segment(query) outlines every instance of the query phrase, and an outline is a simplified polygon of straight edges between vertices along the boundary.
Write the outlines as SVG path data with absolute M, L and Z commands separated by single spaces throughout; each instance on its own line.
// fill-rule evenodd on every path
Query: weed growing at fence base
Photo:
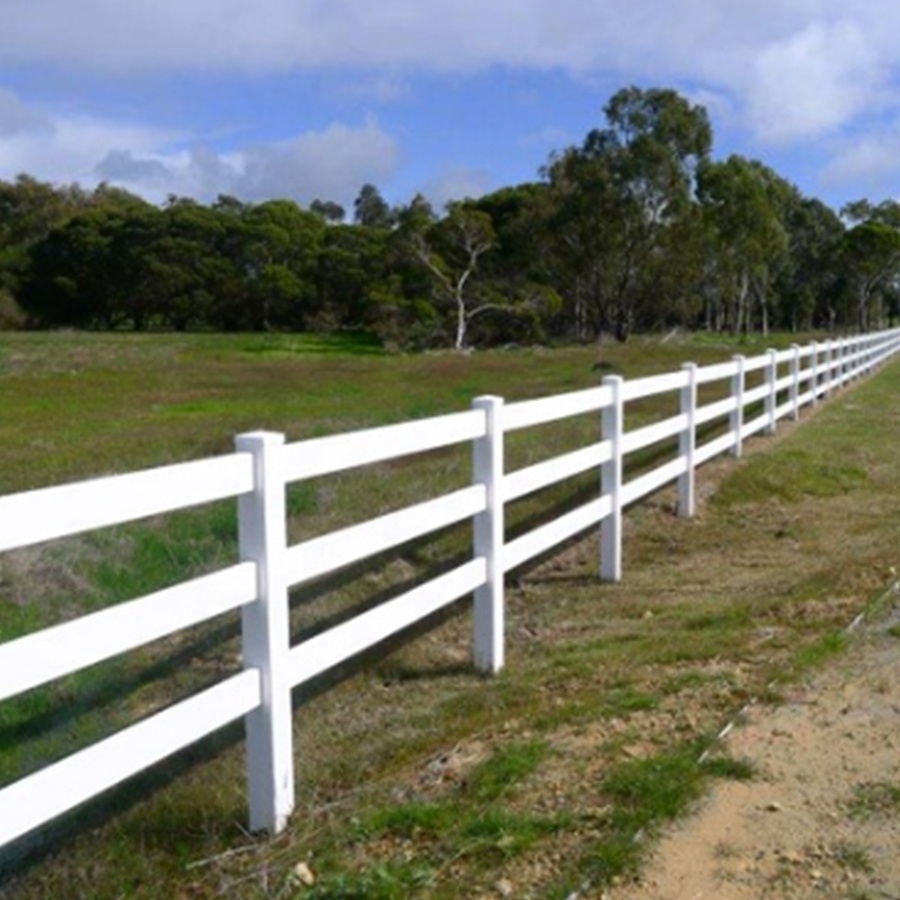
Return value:
M 634 870 L 655 827 L 690 806 L 710 776 L 747 777 L 741 761 L 714 758 L 701 765 L 698 750 L 749 697 L 761 697 L 774 676 L 792 677 L 842 649 L 838 631 L 888 579 L 900 541 L 896 452 L 900 415 L 898 364 L 821 408 L 798 429 L 781 425 L 779 441 L 751 441 L 745 462 L 718 461 L 699 474 L 700 514 L 693 522 L 676 519 L 670 492 L 650 498 L 626 516 L 625 580 L 617 586 L 597 582 L 597 536 L 585 538 L 509 579 L 507 668 L 498 679 L 480 679 L 469 667 L 471 620 L 465 608 L 295 694 L 298 808 L 288 831 L 273 840 L 244 835 L 243 758 L 239 728 L 203 744 L 88 810 L 88 816 L 1 884 L 0 896 L 185 897 L 289 898 L 530 896 L 560 898 L 586 882 L 597 888 Z M 7 490 L 228 450 L 234 431 L 262 427 L 286 431 L 291 439 L 464 408 L 475 393 L 538 396 L 594 384 L 594 348 L 405 358 L 304 344 L 289 337 L 147 337 L 115 343 L 111 336 L 0 336 L 0 400 L 13 414 L 0 427 L 14 465 L 2 473 Z M 234 554 L 234 513 L 225 505 L 105 533 L 93 542 L 48 547 L 0 574 L 0 627 L 7 635 L 218 566 Z M 80 728 L 101 732 L 156 708 L 237 666 L 236 621 L 229 620 L 150 648 L 132 663 L 86 673 L 87 681 L 24 697 L 39 705 L 0 722 L 0 770 L 7 779 L 39 760 L 72 749 L 66 705 L 95 711 Z M 468 458 L 437 453 L 427 459 L 298 486 L 288 496 L 292 535 L 313 534 L 443 490 L 467 473 Z M 294 637 L 419 577 L 465 550 L 472 535 L 459 528 L 294 595 Z M 607 361 L 628 377 L 729 357 L 735 347 L 647 342 L 609 349 Z M 512 468 L 562 451 L 598 424 L 584 421 L 512 443 Z M 34 573 L 45 579 L 46 609 L 31 600 Z M 562 507 L 578 501 L 577 484 L 548 498 Z M 313 871 L 316 883 L 305 886 L 294 871 L 300 861 Z M 539 509 L 525 500 L 514 512 L 522 522 Z M 119 420 L 135 440 L 114 435 Z

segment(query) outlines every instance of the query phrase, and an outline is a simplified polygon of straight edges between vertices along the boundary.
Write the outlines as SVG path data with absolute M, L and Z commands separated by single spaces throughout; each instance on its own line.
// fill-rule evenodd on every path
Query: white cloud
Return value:
M 57 184 L 76 180 L 88 188 L 103 180 L 123 186 L 157 203 L 174 194 L 210 201 L 220 193 L 231 193 L 251 202 L 283 196 L 305 204 L 317 197 L 349 204 L 366 181 L 380 183 L 392 177 L 399 163 L 400 153 L 396 140 L 371 117 L 358 126 L 335 123 L 320 131 L 306 131 L 286 140 L 221 152 L 182 131 L 160 129 L 89 117 L 59 115 L 29 107 L 10 91 L 0 91 L 0 178 L 14 178 L 20 171 Z
M 137 159 L 130 150 L 119 150 L 110 151 L 95 167 L 95 172 L 101 179 L 116 183 L 133 182 L 145 184 L 163 183 L 169 180 L 169 171 L 159 160 L 143 159 Z
M 206 145 L 198 145 L 177 153 L 136 158 L 119 153 L 105 158 L 96 171 L 101 177 L 109 171 L 111 162 L 120 164 L 119 183 L 144 196 L 159 202 L 171 193 L 211 201 L 219 194 L 231 194 L 252 202 L 275 198 L 290 198 L 306 206 L 315 198 L 334 200 L 348 207 L 363 183 L 370 182 L 382 183 L 393 175 L 399 161 L 399 149 L 393 138 L 370 118 L 359 128 L 336 123 L 321 131 L 304 133 L 287 140 L 220 153 Z
M 577 69 L 604 67 L 688 69 L 699 74 L 711 62 L 739 67 L 759 50 L 794 33 L 811 20 L 831 21 L 840 16 L 857 16 L 870 31 L 897 19 L 892 0 L 868 0 L 865 10 L 848 14 L 846 0 L 758 0 L 754 3 L 711 3 L 707 0 L 524 0 L 513 3 L 485 3 L 481 0 L 331 0 L 257 0 L 252 4 L 239 0 L 134 0 L 124 3 L 113 0 L 4 0 L 4 26 L 0 35 L 0 57 L 8 62 L 50 62 L 119 71 L 154 69 L 264 71 L 326 66 L 404 66 L 463 71 L 494 64 Z
M 847 141 L 842 141 L 835 150 L 832 159 L 823 171 L 821 179 L 824 186 L 840 189 L 851 186 L 858 187 L 861 196 L 864 192 L 874 201 L 886 196 L 897 197 L 900 193 L 900 121 L 892 129 L 888 129 Z
M 468 199 L 477 199 L 493 188 L 491 174 L 485 170 L 460 166 L 453 166 L 445 169 L 427 181 L 422 187 L 420 192 L 426 196 L 436 210 L 442 210 L 449 201 Z
M 744 107 L 759 135 L 776 140 L 800 139 L 838 128 L 868 107 L 886 86 L 886 71 L 900 63 L 900 5 L 893 0 L 872 0 L 851 6 L 844 0 L 756 0 L 752 3 L 669 0 L 524 0 L 513 3 L 485 3 L 481 0 L 257 0 L 252 4 L 239 0 L 129 0 L 78 0 L 5 0 L 0 55 L 7 65 L 44 64 L 105 73 L 178 72 L 256 74 L 327 69 L 357 73 L 352 89 L 384 102 L 396 99 L 406 88 L 403 74 L 412 71 L 469 72 L 495 66 L 566 70 L 583 74 L 602 71 L 664 83 L 683 79 L 702 90 L 733 95 L 736 107 Z
M 46 117 L 26 106 L 16 94 L 9 90 L 0 87 L 0 140 L 10 138 L 16 135 L 39 134 L 46 134 L 52 131 L 52 122 Z
M 397 142 L 370 117 L 361 128 L 354 128 L 341 124 L 333 124 L 323 131 L 301 134 L 287 141 L 250 148 L 240 154 L 242 160 L 237 192 L 242 196 L 255 200 L 273 196 L 287 196 L 308 204 L 314 198 L 331 199 L 347 205 L 365 182 L 380 183 L 391 178 L 398 164 L 400 155 Z
M 219 0 L 3 0 L 0 69 L 39 72 L 45 86 L 75 73 L 87 84 L 93 78 L 112 80 L 127 103 L 128 85 L 161 76 L 169 90 L 179 76 L 192 75 L 194 92 L 208 95 L 222 79 L 239 88 L 241 78 L 316 73 L 336 104 L 391 103 L 414 95 L 410 109 L 427 102 L 429 83 L 419 77 L 497 71 L 569 73 L 582 85 L 673 85 L 696 102 L 703 102 L 731 138 L 751 136 L 757 148 L 800 147 L 824 137 L 839 140 L 900 108 L 900 4 L 893 0 L 753 0 L 518 0 L 511 4 L 480 0 Z M 303 131 L 284 141 L 244 148 L 199 134 L 96 115 L 90 117 L 33 108 L 0 87 L 0 176 L 22 170 L 53 180 L 127 177 L 129 187 L 160 198 L 169 192 L 209 197 L 221 190 L 253 198 L 272 193 L 297 197 L 328 196 L 347 204 L 363 181 L 382 183 L 400 167 L 398 144 L 375 120 L 359 125 L 339 124 Z M 434 176 L 431 193 L 439 200 L 484 190 L 489 181 L 485 173 L 461 169 Z M 863 139 L 844 164 L 834 163 L 826 174 L 836 180 L 869 145 Z M 395 123 L 397 133 L 411 135 L 411 127 Z M 554 109 L 551 121 L 566 123 Z
M 885 82 L 878 55 L 857 24 L 842 22 L 829 27 L 813 24 L 764 50 L 757 59 L 750 90 L 749 106 L 757 132 L 767 140 L 786 141 L 817 136 L 837 129 L 860 114 L 878 105 Z
M 0 178 L 10 178 L 23 172 L 53 183 L 63 183 L 77 180 L 87 186 L 100 180 L 95 170 L 97 165 L 106 159 L 111 151 L 126 150 L 136 158 L 143 158 L 186 138 L 182 132 L 79 115 L 59 115 L 47 110 L 28 105 L 13 95 L 18 108 L 17 119 L 27 124 L 14 130 L 0 130 Z

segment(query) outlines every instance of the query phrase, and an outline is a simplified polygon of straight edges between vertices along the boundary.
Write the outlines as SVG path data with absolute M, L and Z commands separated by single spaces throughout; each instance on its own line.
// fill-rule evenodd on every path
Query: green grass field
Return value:
M 586 881 L 599 886 L 634 869 L 642 851 L 633 838 L 688 808 L 710 777 L 748 777 L 738 761 L 699 757 L 720 725 L 751 695 L 777 699 L 779 683 L 840 651 L 839 628 L 882 591 L 898 553 L 900 486 L 894 449 L 900 436 L 900 364 L 896 363 L 771 438 L 752 441 L 747 460 L 714 462 L 700 477 L 701 511 L 694 521 L 677 520 L 666 491 L 638 506 L 627 516 L 624 583 L 599 584 L 595 534 L 510 579 L 507 670 L 485 681 L 469 667 L 470 617 L 465 606 L 295 694 L 299 806 L 288 831 L 275 839 L 247 836 L 241 728 L 213 738 L 66 819 L 48 835 L 0 857 L 0 897 L 461 898 L 496 893 L 509 884 L 518 896 L 561 898 Z M 47 334 L 0 334 L 0 494 L 230 451 L 235 433 L 261 428 L 282 431 L 292 440 L 465 409 L 479 393 L 521 399 L 589 387 L 610 370 L 631 378 L 764 349 L 710 338 L 643 339 L 603 349 L 603 371 L 596 371 L 597 347 L 521 349 L 472 354 L 388 355 L 364 339 L 294 336 Z M 236 554 L 234 504 L 215 505 L 0 556 L 0 638 L 9 638 L 222 566 Z M 226 618 L 0 705 L 0 785 L 238 669 L 237 618 Z M 470 464 L 464 447 L 294 486 L 289 491 L 290 532 L 295 540 L 464 484 Z M 291 598 L 295 639 L 449 565 L 469 544 L 468 530 L 460 527 L 298 591 Z M 597 422 L 584 419 L 518 436 L 509 448 L 510 468 L 564 451 L 597 434 Z M 510 532 L 596 488 L 593 478 L 515 504 Z M 315 874 L 308 886 L 300 862 Z

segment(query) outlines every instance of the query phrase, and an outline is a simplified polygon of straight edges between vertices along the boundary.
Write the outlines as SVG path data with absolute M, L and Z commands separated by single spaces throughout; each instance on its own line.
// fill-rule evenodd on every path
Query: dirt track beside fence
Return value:
M 856 900 L 900 897 L 900 868 L 896 865 L 900 836 L 900 639 L 896 625 L 900 617 L 900 597 L 896 589 L 887 610 L 852 633 L 849 653 L 834 660 L 828 668 L 791 689 L 786 703 L 778 708 L 751 706 L 725 740 L 729 753 L 752 761 L 759 775 L 750 782 L 720 782 L 696 814 L 678 824 L 664 836 L 638 880 L 604 893 L 611 900 L 756 900 L 760 898 L 852 898 Z

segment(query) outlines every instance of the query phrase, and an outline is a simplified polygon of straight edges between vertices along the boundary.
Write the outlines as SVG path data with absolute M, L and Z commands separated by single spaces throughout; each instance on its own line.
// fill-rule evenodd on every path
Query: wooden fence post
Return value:
M 686 425 L 679 435 L 679 455 L 684 458 L 687 466 L 686 471 L 678 478 L 678 516 L 691 519 L 695 513 L 695 467 L 697 388 L 697 364 L 689 362 L 682 365 L 682 370 L 688 374 L 688 384 L 680 390 L 680 413 L 687 417 Z
M 610 443 L 611 458 L 601 466 L 601 494 L 610 498 L 611 510 L 601 526 L 601 560 L 600 573 L 603 580 L 616 582 L 621 580 L 622 568 L 622 496 L 623 466 L 622 437 L 624 429 L 623 377 L 614 375 L 604 377 L 602 384 L 609 387 L 612 393 L 612 403 L 602 410 L 602 440 Z
M 825 388 L 824 395 L 826 399 L 830 397 L 832 393 L 834 376 L 833 373 L 833 342 L 830 338 L 825 345 Z
M 736 401 L 736 408 L 731 412 L 729 428 L 735 436 L 735 442 L 731 452 L 734 457 L 738 458 L 742 457 L 743 449 L 744 401 L 745 389 L 745 369 L 746 359 L 744 355 L 736 355 L 731 358 L 737 365 L 737 373 L 732 377 L 731 392 Z
M 473 399 L 472 408 L 484 410 L 486 418 L 486 434 L 473 443 L 473 466 L 475 482 L 486 486 L 486 509 L 474 518 L 474 555 L 485 559 L 487 568 L 486 583 L 476 589 L 474 597 L 474 666 L 482 673 L 495 674 L 503 668 L 505 655 L 504 640 L 505 625 L 503 548 L 504 544 L 504 504 L 503 489 L 504 467 L 504 435 L 502 422 L 503 398 L 494 396 L 483 396 Z
M 255 490 L 238 499 L 239 552 L 242 560 L 255 562 L 257 567 L 257 600 L 242 607 L 242 645 L 244 668 L 258 670 L 261 683 L 262 704 L 246 716 L 250 830 L 276 833 L 284 829 L 295 802 L 293 758 L 291 689 L 287 666 L 290 637 L 288 595 L 284 570 L 286 542 L 285 488 L 282 466 L 284 435 L 266 432 L 255 432 L 236 436 L 236 450 L 254 455 Z

